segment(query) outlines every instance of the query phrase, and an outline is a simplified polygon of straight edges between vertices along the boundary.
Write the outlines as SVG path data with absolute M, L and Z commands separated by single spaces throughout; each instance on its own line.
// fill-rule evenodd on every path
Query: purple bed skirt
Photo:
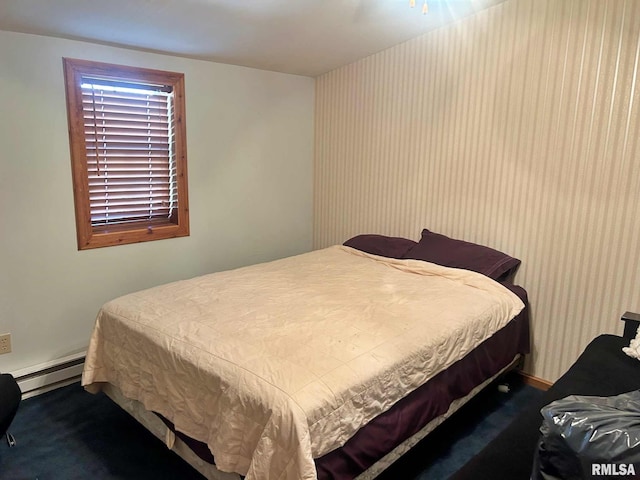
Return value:
M 467 395 L 476 387 L 497 373 L 511 363 L 517 354 L 525 355 L 530 351 L 529 309 L 526 291 L 520 287 L 509 284 L 503 284 L 521 298 L 525 305 L 524 310 L 504 327 L 446 370 L 440 373 L 363 427 L 343 446 L 315 460 L 319 480 L 343 480 L 352 479 L 367 469 L 407 439 L 419 431 L 433 419 L 445 413 L 453 401 Z M 213 464 L 214 459 L 206 444 L 193 439 L 179 432 L 174 432 L 184 442 L 202 459 Z M 159 415 L 167 426 L 175 431 L 172 423 Z

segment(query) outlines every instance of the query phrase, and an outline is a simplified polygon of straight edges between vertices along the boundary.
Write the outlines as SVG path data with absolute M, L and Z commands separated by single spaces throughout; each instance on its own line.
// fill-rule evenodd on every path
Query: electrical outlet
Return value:
M 0 335 L 0 355 L 3 354 L 10 353 L 11 351 L 11 334 L 2 334 L 4 335 Z

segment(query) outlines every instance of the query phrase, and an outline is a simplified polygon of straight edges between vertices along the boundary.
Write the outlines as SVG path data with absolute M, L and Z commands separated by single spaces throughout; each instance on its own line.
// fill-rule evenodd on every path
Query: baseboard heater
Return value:
M 21 390 L 23 399 L 35 396 L 48 391 L 65 386 L 80 380 L 84 364 L 86 352 L 83 351 L 69 356 L 16 371 L 12 373 L 18 384 Z

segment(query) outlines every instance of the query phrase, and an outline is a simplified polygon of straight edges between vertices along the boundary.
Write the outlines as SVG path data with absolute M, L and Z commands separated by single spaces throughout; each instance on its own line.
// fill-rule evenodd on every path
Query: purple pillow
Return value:
M 392 237 L 374 234 L 363 234 L 351 238 L 344 243 L 345 246 L 351 247 L 365 252 L 390 258 L 394 258 L 401 259 L 411 248 L 416 246 L 417 242 L 409 239 L 397 237 Z
M 517 259 L 491 248 L 460 240 L 455 239 L 424 229 L 420 241 L 403 256 L 404 259 L 417 259 L 449 267 L 465 269 L 481 273 L 497 281 L 504 281 L 512 278 L 521 262 Z

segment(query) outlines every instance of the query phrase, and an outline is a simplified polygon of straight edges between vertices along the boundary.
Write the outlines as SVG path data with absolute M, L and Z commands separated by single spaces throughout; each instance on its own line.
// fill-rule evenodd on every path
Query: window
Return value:
M 79 250 L 108 246 L 156 240 L 189 235 L 184 80 L 184 74 L 100 63 L 64 58 L 64 67 L 78 246 Z

